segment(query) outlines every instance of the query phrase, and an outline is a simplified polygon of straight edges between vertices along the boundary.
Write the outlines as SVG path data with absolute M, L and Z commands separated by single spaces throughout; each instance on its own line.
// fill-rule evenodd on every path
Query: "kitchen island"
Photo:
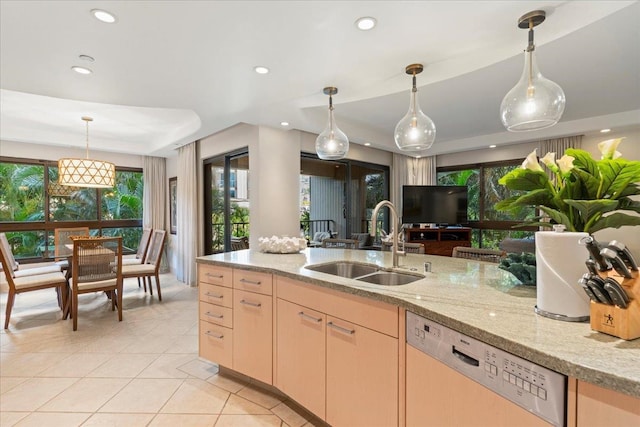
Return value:
M 535 287 L 521 285 L 514 276 L 498 268 L 495 264 L 445 257 L 410 254 L 399 259 L 402 271 L 424 274 L 424 278 L 402 286 L 382 286 L 310 270 L 304 266 L 342 261 L 370 264 L 387 268 L 391 266 L 391 252 L 309 248 L 300 253 L 287 255 L 262 253 L 248 250 L 198 257 L 199 270 L 205 266 L 213 266 L 241 271 L 250 274 L 269 274 L 281 279 L 283 290 L 287 280 L 314 288 L 322 288 L 348 296 L 360 297 L 375 303 L 382 303 L 412 312 L 466 335 L 581 382 L 611 390 L 631 398 L 640 398 L 640 340 L 626 341 L 590 330 L 589 323 L 562 322 L 538 316 L 533 312 L 536 301 Z M 396 338 L 404 344 L 403 323 Z M 278 327 L 274 319 L 270 331 L 277 333 Z M 425 262 L 431 263 L 431 272 L 425 272 Z M 398 363 L 403 364 L 404 354 L 401 349 Z M 402 381 L 400 377 L 400 401 L 403 397 Z M 277 361 L 269 359 L 275 368 L 277 373 Z M 276 291 L 261 293 L 275 296 Z M 250 284 L 251 279 L 239 279 Z M 225 366 L 232 367 L 222 362 L 213 360 Z M 272 351 L 277 356 L 274 344 Z M 275 312 L 279 306 L 273 305 Z

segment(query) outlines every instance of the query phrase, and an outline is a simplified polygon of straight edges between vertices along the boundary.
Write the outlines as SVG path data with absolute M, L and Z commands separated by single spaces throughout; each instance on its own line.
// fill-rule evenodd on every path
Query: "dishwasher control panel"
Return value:
M 559 427 L 565 425 L 565 401 L 567 380 L 565 376 L 472 338 L 410 312 L 406 312 L 407 342 L 408 344 L 442 362 L 450 367 L 554 425 Z

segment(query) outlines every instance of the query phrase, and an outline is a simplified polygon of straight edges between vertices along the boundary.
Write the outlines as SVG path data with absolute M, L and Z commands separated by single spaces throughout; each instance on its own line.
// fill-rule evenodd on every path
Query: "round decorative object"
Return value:
M 261 252 L 267 253 L 288 254 L 297 253 L 307 247 L 307 243 L 306 239 L 295 237 L 283 237 L 273 236 L 269 238 L 265 237 L 258 238 L 259 248 Z

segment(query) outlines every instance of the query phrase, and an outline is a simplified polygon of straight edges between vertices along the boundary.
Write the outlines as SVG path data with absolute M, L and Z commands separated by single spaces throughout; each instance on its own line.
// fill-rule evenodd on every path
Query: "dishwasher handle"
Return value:
M 452 346 L 452 353 L 459 359 L 463 362 L 470 365 L 475 366 L 479 366 L 479 360 L 476 359 L 464 353 L 459 350 L 454 346 Z

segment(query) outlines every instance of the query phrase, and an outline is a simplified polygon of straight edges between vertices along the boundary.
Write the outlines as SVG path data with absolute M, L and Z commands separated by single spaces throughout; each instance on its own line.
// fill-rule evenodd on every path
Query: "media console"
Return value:
M 409 228 L 405 230 L 405 241 L 411 243 L 420 243 L 424 246 L 426 254 L 446 256 L 451 256 L 454 247 L 459 246 L 471 247 L 471 228 L 457 227 L 452 228 Z

